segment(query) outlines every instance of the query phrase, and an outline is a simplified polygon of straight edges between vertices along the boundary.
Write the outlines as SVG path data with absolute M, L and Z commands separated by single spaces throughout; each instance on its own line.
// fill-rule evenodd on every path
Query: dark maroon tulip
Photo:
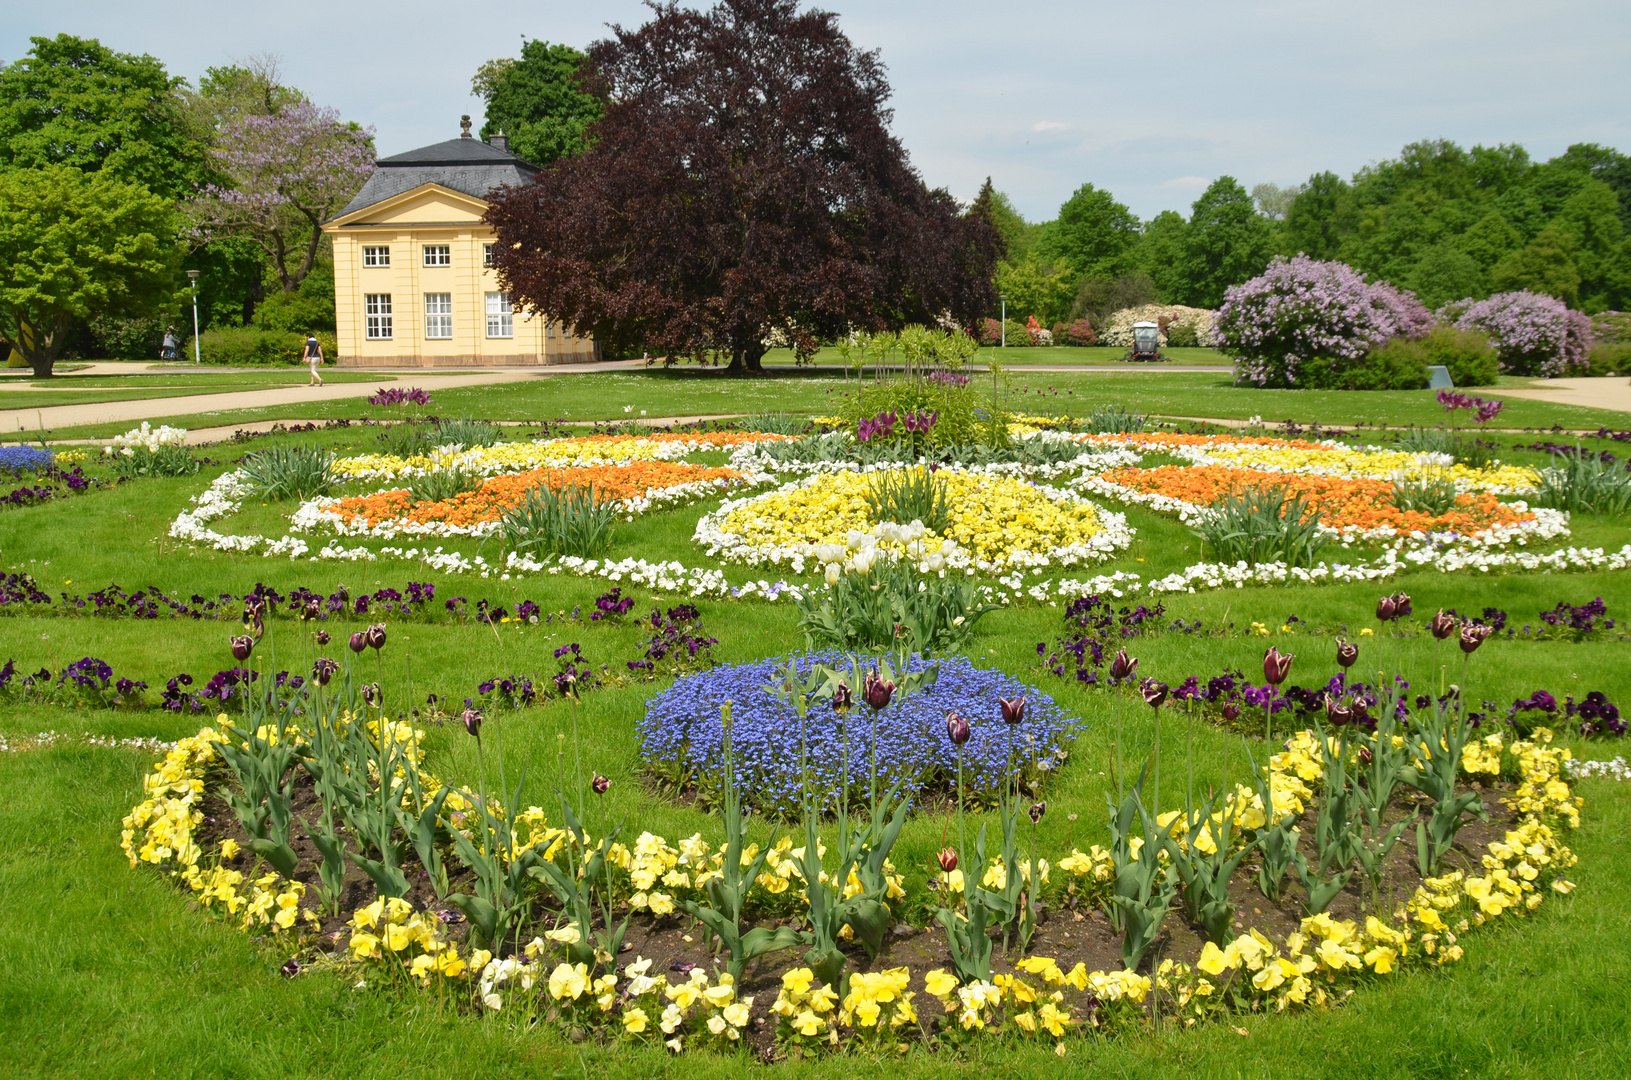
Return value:
M 379 707 L 382 699 L 380 686 L 376 683 L 371 683 L 363 686 L 361 691 L 364 701 L 370 706 L 375 707 Z
M 948 847 L 942 849 L 938 854 L 938 863 L 942 870 L 948 874 L 956 870 L 959 862 L 957 852 Z
M 359 631 L 351 635 L 349 641 L 349 646 L 352 652 L 360 654 L 367 646 L 365 632 Z
M 1047 802 L 1044 800 L 1033 804 L 1029 811 L 1029 816 L 1034 824 L 1039 824 L 1047 809 Z
M 230 638 L 229 645 L 232 656 L 240 663 L 247 661 L 252 652 L 255 643 L 253 638 L 247 635 L 238 635 Z
M 461 714 L 461 720 L 470 736 L 479 736 L 479 731 L 483 718 L 481 712 L 474 708 L 466 708 Z
M 1493 632 L 1491 627 L 1477 624 L 1469 624 L 1462 627 L 1459 642 L 1461 650 L 1466 654 L 1470 654 L 1477 650 L 1486 638 Z
M 1120 648 L 1112 660 L 1109 671 L 1111 678 L 1118 681 L 1131 677 L 1136 671 L 1138 663 L 1137 658 L 1128 658 L 1125 648 Z
M 1170 688 L 1166 683 L 1157 681 L 1152 677 L 1147 677 L 1140 683 L 1140 692 L 1146 703 L 1157 710 L 1167 697 Z
M 891 681 L 883 680 L 875 671 L 866 675 L 863 684 L 863 698 L 868 706 L 876 712 L 881 711 L 889 705 L 896 685 Z
M 1360 746 L 1358 756 L 1361 765 L 1368 766 L 1373 762 L 1373 755 L 1368 747 Z
M 331 640 L 331 636 L 327 630 L 319 629 L 316 633 L 316 641 L 321 646 L 327 645 Z
M 1351 708 L 1353 723 L 1357 726 L 1365 726 L 1375 730 L 1375 721 L 1368 715 L 1368 703 L 1362 699 L 1354 701 Z
M 319 686 L 326 686 L 338 669 L 336 662 L 326 657 L 320 657 L 314 662 L 313 675 Z
M 1401 591 L 1393 595 L 1393 599 L 1395 603 L 1398 617 L 1403 618 L 1407 617 L 1412 614 L 1412 599 L 1408 594 Z
M 386 642 L 386 627 L 382 624 L 375 624 L 368 627 L 365 633 L 365 641 L 367 645 L 377 651 L 383 648 Z
M 1391 621 L 1397 617 L 1397 603 L 1392 596 L 1385 596 L 1378 600 L 1376 608 L 1376 616 L 1379 621 Z
M 1234 702 L 1227 702 L 1222 706 L 1221 713 L 1225 721 L 1230 722 L 1237 720 L 1240 716 L 1242 711 L 1239 705 Z
M 845 712 L 853 706 L 853 693 L 846 683 L 840 682 L 833 695 L 832 704 L 834 712 Z
M 1336 700 L 1328 699 L 1326 703 L 1326 712 L 1328 721 L 1335 727 L 1339 728 L 1347 725 L 1353 721 L 1353 709 L 1339 704 Z
M 948 736 L 953 744 L 960 747 L 966 743 L 971 735 L 971 727 L 968 721 L 956 712 L 950 712 L 946 718 L 946 725 Z
M 609 789 L 609 780 L 606 776 L 596 775 L 593 779 L 591 783 L 592 790 L 598 795 L 603 795 Z
M 1358 660 L 1359 650 L 1357 645 L 1343 641 L 1339 641 L 1337 649 L 1337 661 L 1342 668 L 1349 668 Z
M 1452 636 L 1456 631 L 1459 624 L 1456 619 L 1439 609 L 1430 622 L 1430 628 L 1434 637 L 1439 640 L 1443 640 Z
M 245 624 L 259 623 L 264 618 L 265 606 L 264 600 L 259 596 L 253 594 L 245 598 L 244 615 Z
M 296 958 L 289 958 L 280 968 L 280 972 L 285 976 L 289 978 L 293 978 L 299 975 L 301 971 L 301 966 Z
M 1003 721 L 1012 726 L 1022 722 L 1027 702 L 1027 697 L 1022 696 L 1014 699 L 1007 699 L 999 698 L 999 704 Z
M 1291 665 L 1295 654 L 1281 654 L 1277 647 L 1271 646 L 1266 652 L 1263 663 L 1264 676 L 1269 684 L 1277 686 L 1285 681 Z
M 321 605 L 319 600 L 312 598 L 307 601 L 302 610 L 301 614 L 302 620 L 309 621 L 315 620 L 321 617 Z

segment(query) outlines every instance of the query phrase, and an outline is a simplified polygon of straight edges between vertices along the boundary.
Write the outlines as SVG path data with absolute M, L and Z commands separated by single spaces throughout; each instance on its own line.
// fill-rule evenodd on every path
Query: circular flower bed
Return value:
M 505 511 L 521 503 L 530 488 L 544 485 L 557 490 L 570 486 L 593 487 L 601 498 L 620 500 L 626 512 L 641 512 L 661 503 L 672 503 L 721 491 L 731 484 L 744 482 L 744 475 L 734 469 L 652 461 L 622 465 L 530 470 L 487 479 L 478 489 L 443 500 L 415 502 L 408 490 L 393 490 L 334 500 L 314 500 L 309 513 L 296 515 L 297 526 L 328 525 L 343 533 L 393 536 L 403 532 L 418 535 L 477 534 L 494 530 Z
M 1197 465 L 1221 465 L 1267 472 L 1301 474 L 1390 481 L 1397 473 L 1431 468 L 1434 474 L 1453 481 L 1460 491 L 1511 495 L 1535 492 L 1539 482 L 1539 471 L 1529 467 L 1496 464 L 1487 469 L 1474 469 L 1454 461 L 1447 455 L 1425 454 L 1409 451 L 1348 447 L 1326 444 L 1274 446 L 1230 441 L 1224 441 L 1208 446 L 1176 447 L 1170 452 Z
M 1108 512 L 1069 492 L 1010 478 L 941 469 L 936 475 L 945 478 L 951 520 L 943 532 L 928 531 L 921 540 L 922 554 L 937 553 L 948 547 L 947 564 L 954 568 L 1036 567 L 1101 561 L 1130 542 L 1131 534 L 1122 515 Z M 694 539 L 728 560 L 750 564 L 791 562 L 797 572 L 819 544 L 848 544 L 852 533 L 879 534 L 884 550 L 905 549 L 881 534 L 866 499 L 879 473 L 848 472 L 815 476 L 765 494 L 728 502 L 699 521 Z
M 800 747 L 807 748 L 810 781 L 830 804 L 844 783 L 863 799 L 871 778 L 871 752 L 875 739 L 879 789 L 903 780 L 910 794 L 955 790 L 958 756 L 946 733 L 945 717 L 955 710 L 969 721 L 973 732 L 963 751 L 966 789 L 970 796 L 994 795 L 1008 772 L 1011 747 L 1021 771 L 1033 774 L 1052 772 L 1066 756 L 1066 747 L 1085 722 L 1067 716 L 1050 697 L 1001 672 L 977 668 L 965 657 L 939 659 L 939 677 L 931 687 L 894 701 L 878 715 L 860 704 L 843 716 L 818 702 L 801 728 L 797 712 L 766 690 L 786 663 L 773 658 L 682 677 L 648 704 L 646 716 L 637 723 L 643 761 L 651 770 L 676 787 L 694 787 L 714 797 L 723 787 L 721 702 L 732 701 L 732 738 L 737 786 L 744 799 L 763 812 L 797 814 L 802 780 Z M 847 658 L 832 652 L 798 656 L 798 670 L 806 677 L 818 664 L 847 669 Z M 1002 722 L 998 698 L 1028 698 L 1023 720 L 1012 727 Z M 921 671 L 930 663 L 917 659 L 910 670 Z

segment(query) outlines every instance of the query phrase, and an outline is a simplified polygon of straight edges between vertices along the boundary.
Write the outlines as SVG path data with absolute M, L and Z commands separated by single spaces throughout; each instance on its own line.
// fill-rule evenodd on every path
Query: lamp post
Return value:
M 195 365 L 201 365 L 201 356 L 199 340 L 199 327 L 197 305 L 197 282 L 201 272 L 197 270 L 186 270 L 190 282 L 192 293 L 192 302 L 194 329 Z
M 1006 348 L 1006 298 L 1005 294 L 999 294 L 999 299 L 1001 303 L 1000 335 L 1001 347 Z

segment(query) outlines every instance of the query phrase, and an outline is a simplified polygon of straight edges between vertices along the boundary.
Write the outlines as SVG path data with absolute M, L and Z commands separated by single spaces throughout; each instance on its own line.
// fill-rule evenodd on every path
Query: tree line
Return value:
M 1143 222 L 1108 191 L 1083 183 L 1047 223 L 1028 223 L 987 179 L 974 204 L 996 224 L 1005 246 L 995 279 L 1012 312 L 1045 322 L 1090 317 L 1147 301 L 1216 308 L 1225 289 L 1262 273 L 1271 257 L 1300 254 L 1345 262 L 1369 277 L 1412 290 L 1432 309 L 1451 301 L 1522 289 L 1550 295 L 1588 313 L 1631 306 L 1631 158 L 1615 149 L 1581 143 L 1542 164 L 1516 145 L 1464 149 L 1446 139 L 1407 144 L 1397 158 L 1366 166 L 1347 180 L 1326 170 L 1297 185 L 1258 184 L 1249 192 L 1233 176 L 1218 177 L 1194 203 L 1188 216 L 1167 210 Z

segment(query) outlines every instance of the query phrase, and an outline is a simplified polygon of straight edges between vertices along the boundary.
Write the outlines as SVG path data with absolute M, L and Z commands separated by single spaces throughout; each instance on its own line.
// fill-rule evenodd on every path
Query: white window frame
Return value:
M 391 294 L 365 294 L 365 313 L 366 339 L 371 340 L 392 340 L 393 334 L 392 301 Z
M 514 318 L 513 309 L 507 292 L 497 291 L 485 293 L 486 323 L 488 339 L 509 339 L 514 337 Z
M 424 297 L 425 303 L 425 336 L 427 340 L 451 340 L 453 336 L 452 293 L 426 293 Z
M 451 267 L 451 244 L 424 244 L 423 249 L 423 266 L 428 267 Z
M 364 245 L 363 250 L 363 267 L 368 268 L 388 268 L 390 264 L 390 249 L 388 245 Z
M 492 268 L 495 264 L 494 243 L 484 243 L 482 247 L 483 268 Z

